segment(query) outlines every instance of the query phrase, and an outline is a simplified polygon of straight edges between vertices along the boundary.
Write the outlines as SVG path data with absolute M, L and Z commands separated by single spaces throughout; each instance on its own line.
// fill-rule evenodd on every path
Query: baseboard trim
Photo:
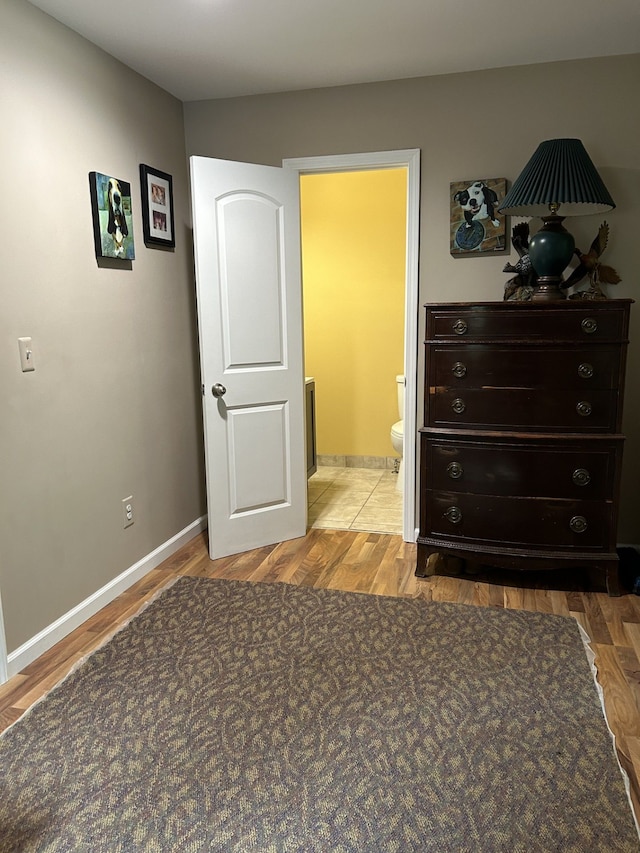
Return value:
M 0 683 L 15 675 L 76 628 L 174 553 L 196 535 L 207 527 L 207 516 L 203 516 L 193 522 L 111 581 L 48 626 L 7 656 L 3 674 L 3 661 L 0 659 Z
M 8 677 L 7 668 L 7 654 L 5 638 L 2 605 L 2 601 L 0 596 L 0 685 L 7 681 Z

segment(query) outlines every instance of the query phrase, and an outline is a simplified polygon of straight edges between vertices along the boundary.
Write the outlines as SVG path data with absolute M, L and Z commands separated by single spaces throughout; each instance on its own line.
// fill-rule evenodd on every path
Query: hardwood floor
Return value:
M 206 533 L 197 537 L 0 688 L 0 732 L 10 725 L 69 672 L 79 662 L 136 613 L 142 605 L 176 577 L 184 575 L 299 584 L 394 596 L 420 597 L 429 600 L 547 612 L 574 617 L 590 635 L 610 726 L 615 735 L 619 759 L 630 778 L 632 799 L 636 815 L 640 818 L 640 598 L 632 594 L 610 599 L 605 592 L 589 591 L 588 578 L 579 576 L 565 577 L 559 574 L 525 575 L 509 573 L 438 575 L 422 579 L 414 577 L 416 546 L 402 541 L 400 536 L 339 530 L 312 529 L 302 538 L 213 561 L 208 559 Z

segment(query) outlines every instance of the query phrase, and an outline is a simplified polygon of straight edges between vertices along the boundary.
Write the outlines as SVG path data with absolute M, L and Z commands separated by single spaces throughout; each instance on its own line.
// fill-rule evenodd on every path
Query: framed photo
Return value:
M 143 232 L 145 244 L 153 246 L 175 247 L 172 179 L 171 175 L 141 163 L 140 170 L 143 218 Z
M 507 251 L 507 218 L 497 210 L 506 193 L 506 178 L 490 178 L 452 182 L 450 186 L 450 251 L 453 256 L 496 254 Z
M 96 258 L 113 258 L 123 260 L 133 260 L 135 256 L 132 216 L 131 193 L 130 183 L 99 172 L 89 172 L 89 179 Z

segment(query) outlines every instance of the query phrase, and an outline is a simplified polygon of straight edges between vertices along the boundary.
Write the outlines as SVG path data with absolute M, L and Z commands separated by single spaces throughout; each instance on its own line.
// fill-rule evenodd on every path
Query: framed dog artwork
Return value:
M 506 217 L 497 210 L 506 193 L 506 178 L 488 178 L 454 182 L 450 184 L 450 251 L 453 256 L 496 254 L 507 251 L 507 226 Z
M 98 172 L 90 172 L 89 176 L 96 258 L 112 258 L 131 261 L 135 258 L 130 183 Z
M 143 217 L 143 231 L 145 246 L 162 246 L 170 248 L 175 247 L 172 178 L 169 174 L 140 163 L 140 171 Z

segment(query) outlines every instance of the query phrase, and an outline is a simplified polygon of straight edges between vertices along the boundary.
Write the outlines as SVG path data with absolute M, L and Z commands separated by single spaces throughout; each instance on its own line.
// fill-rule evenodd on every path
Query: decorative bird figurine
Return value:
M 529 223 L 518 223 L 513 227 L 511 242 L 519 256 L 518 260 L 515 265 L 507 262 L 502 271 L 517 274 L 505 284 L 504 301 L 527 301 L 531 299 L 532 292 L 537 276 L 533 268 L 529 254 Z
M 516 273 L 526 278 L 533 269 L 530 257 L 528 254 L 522 256 L 516 263 L 515 265 L 508 263 L 503 267 L 503 272 L 509 272 Z
M 512 237 L 511 241 L 518 254 L 521 258 L 526 255 L 528 255 L 529 245 L 529 224 L 525 222 L 514 225 L 512 232 Z
M 589 252 L 585 254 L 576 249 L 574 253 L 579 258 L 579 264 L 562 285 L 564 289 L 573 287 L 581 282 L 587 275 L 591 284 L 589 290 L 576 294 L 571 298 L 607 299 L 601 288 L 601 283 L 610 284 L 616 284 L 622 281 L 616 270 L 609 266 L 600 263 L 599 259 L 606 248 L 608 241 L 609 227 L 606 221 L 600 225 L 598 234 L 592 243 Z

